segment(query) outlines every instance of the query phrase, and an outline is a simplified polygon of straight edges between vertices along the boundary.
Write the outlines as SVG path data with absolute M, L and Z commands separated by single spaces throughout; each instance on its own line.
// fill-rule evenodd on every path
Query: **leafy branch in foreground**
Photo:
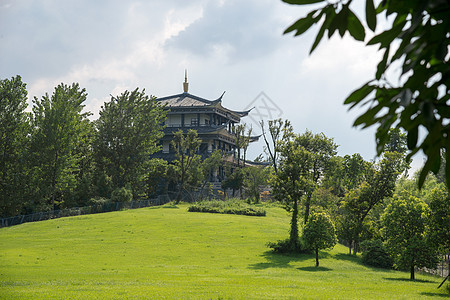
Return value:
M 352 108 L 365 106 L 367 110 L 355 120 L 354 125 L 364 128 L 376 126 L 377 154 L 381 154 L 389 137 L 389 129 L 395 127 L 407 131 L 408 159 L 421 150 L 425 154 L 426 160 L 419 177 L 419 186 L 421 188 L 429 171 L 438 174 L 443 152 L 446 159 L 446 185 L 450 188 L 450 140 L 449 136 L 450 128 L 449 86 L 450 80 L 449 48 L 450 24 L 450 2 L 443 0 L 402 1 L 384 0 L 375 8 L 374 0 L 366 0 L 365 13 L 365 24 L 360 20 L 351 7 L 353 0 L 342 0 L 332 3 L 322 0 L 282 0 L 288 4 L 305 5 L 319 3 L 325 3 L 323 7 L 312 10 L 305 17 L 298 20 L 286 29 L 284 33 L 295 32 L 295 36 L 303 34 L 316 23 L 321 25 L 311 49 L 312 53 L 326 33 L 330 39 L 337 31 L 342 38 L 347 31 L 354 40 L 364 42 L 366 37 L 366 29 L 375 32 L 377 25 L 377 16 L 384 14 L 389 24 L 386 28 L 366 42 L 367 46 L 379 44 L 379 49 L 385 53 L 377 66 L 375 77 L 349 95 L 344 103 Z M 401 75 L 396 80 L 398 84 L 393 84 L 390 79 L 391 71 L 401 65 Z M 424 137 L 420 136 L 419 132 L 424 132 Z

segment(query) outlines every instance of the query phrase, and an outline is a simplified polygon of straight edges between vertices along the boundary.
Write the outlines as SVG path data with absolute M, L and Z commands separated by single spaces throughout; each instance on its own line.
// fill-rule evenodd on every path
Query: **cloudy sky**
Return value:
M 188 72 L 189 92 L 207 99 L 216 99 L 225 91 L 223 105 L 236 111 L 254 107 L 250 117 L 243 119 L 249 124 L 259 119 L 282 118 L 291 120 L 296 132 L 303 132 L 308 129 L 316 133 L 322 132 L 339 144 L 339 155 L 360 153 L 367 161 L 375 157 L 374 129 L 358 130 L 351 126 L 358 113 L 343 106 L 343 100 L 354 89 L 374 76 L 376 62 L 380 56 L 375 47 L 366 48 L 348 38 L 323 41 L 311 56 L 309 52 L 318 27 L 300 38 L 282 34 L 285 28 L 307 13 L 304 8 L 284 4 L 281 0 L 200 0 L 98 1 L 84 0 L 64 1 L 0 0 L 0 78 L 9 78 L 18 74 L 27 84 L 30 99 L 52 92 L 55 86 L 62 82 L 68 84 L 78 82 L 89 94 L 86 109 L 94 113 L 94 119 L 105 101 L 127 89 L 144 88 L 148 94 L 160 97 L 181 93 L 185 68 Z M 250 148 L 252 159 L 263 151 L 261 142 Z M 256 123 L 253 131 L 259 132 Z

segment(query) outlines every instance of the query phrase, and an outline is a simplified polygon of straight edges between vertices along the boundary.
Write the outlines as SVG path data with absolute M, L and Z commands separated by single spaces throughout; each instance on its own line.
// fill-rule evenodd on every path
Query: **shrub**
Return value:
M 363 252 L 362 255 L 362 262 L 367 265 L 382 268 L 392 268 L 393 264 L 393 261 L 386 251 L 381 241 L 382 240 L 366 240 L 361 243 L 361 247 Z
M 91 198 L 88 202 L 88 205 L 103 205 L 111 203 L 111 200 L 103 197 L 93 197 L 95 198 Z
M 291 243 L 290 239 L 280 240 L 276 242 L 270 242 L 266 245 L 270 248 L 272 248 L 273 253 L 282 253 L 280 254 L 289 253 L 301 253 L 305 254 L 307 253 L 311 253 L 311 250 L 307 248 L 302 238 L 301 238 L 295 243 Z
M 266 216 L 266 211 L 261 208 L 252 206 L 242 201 L 235 199 L 229 199 L 231 200 L 223 201 L 218 200 L 210 201 L 204 201 L 191 205 L 188 209 L 189 212 L 203 212 L 210 213 L 233 214 L 239 215 L 258 216 Z
M 128 189 L 124 187 L 120 188 L 118 188 L 113 191 L 111 195 L 111 201 L 114 202 L 120 202 L 124 203 L 129 202 L 131 201 L 133 196 L 131 191 Z

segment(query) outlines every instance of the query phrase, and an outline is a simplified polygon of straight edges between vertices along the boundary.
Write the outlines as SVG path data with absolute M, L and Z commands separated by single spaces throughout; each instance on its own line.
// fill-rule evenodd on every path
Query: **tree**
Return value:
M 146 169 L 150 155 L 160 149 L 158 141 L 163 135 L 162 131 L 166 113 L 155 99 L 146 95 L 144 90 L 140 91 L 137 87 L 133 92 L 126 91 L 118 96 L 111 96 L 111 100 L 102 106 L 99 118 L 95 121 L 96 129 L 94 144 L 95 161 L 99 172 L 111 177 L 114 188 L 124 187 L 127 183 L 131 185 L 132 191 L 135 198 L 141 193 L 145 193 L 145 177 L 147 173 Z
M 367 110 L 355 120 L 354 125 L 364 127 L 377 126 L 376 139 L 378 155 L 382 153 L 389 138 L 389 130 L 394 127 L 401 128 L 407 132 L 407 144 L 410 158 L 422 149 L 427 159 L 420 174 L 418 184 L 420 188 L 430 170 L 437 175 L 439 171 L 442 151 L 446 149 L 446 185 L 450 188 L 450 162 L 449 158 L 450 142 L 449 101 L 450 97 L 448 76 L 450 72 L 449 55 L 450 18 L 448 16 L 450 9 L 450 2 L 438 0 L 406 1 L 383 0 L 376 9 L 373 0 L 367 0 L 365 10 L 365 27 L 351 8 L 352 0 L 327 1 L 323 0 L 282 0 L 287 3 L 302 5 L 317 3 L 326 3 L 322 7 L 309 12 L 306 17 L 300 19 L 286 29 L 285 33 L 296 31 L 295 36 L 300 35 L 317 23 L 322 23 L 312 47 L 311 52 L 315 49 L 327 30 L 329 39 L 338 31 L 342 38 L 347 31 L 357 41 L 364 42 L 366 36 L 365 31 L 370 30 L 376 34 L 365 45 L 378 45 L 384 53 L 377 67 L 375 78 L 371 80 L 350 94 L 344 103 L 352 108 L 366 106 Z M 380 33 L 376 32 L 377 16 L 384 14 L 389 23 Z M 399 65 L 402 69 L 399 78 L 394 78 L 397 83 L 393 83 L 391 70 L 398 69 Z M 424 138 L 419 138 L 419 127 L 426 130 Z
M 292 213 L 289 243 L 294 250 L 297 247 L 299 239 L 298 228 L 298 204 L 302 196 L 306 194 L 311 188 L 313 184 L 308 176 L 311 162 L 310 157 L 310 153 L 302 147 L 298 147 L 291 139 L 287 141 L 283 141 L 283 145 L 280 149 L 280 158 L 277 172 L 272 179 L 271 185 L 273 189 L 274 198 L 284 203 L 288 209 L 292 208 Z
M 363 231 L 366 226 L 365 221 L 367 217 L 374 207 L 381 203 L 384 199 L 392 196 L 395 186 L 396 181 L 401 169 L 402 157 L 398 152 L 386 152 L 381 159 L 367 175 L 367 180 L 349 192 L 346 196 L 342 204 L 344 220 L 341 224 L 345 227 L 341 230 L 346 233 L 346 239 L 349 243 L 350 248 L 352 244 L 354 248 L 354 254 L 356 254 Z
M 324 249 L 332 248 L 336 245 L 337 241 L 335 230 L 334 226 L 330 219 L 328 215 L 322 212 L 312 212 L 310 217 L 304 228 L 303 233 L 303 238 L 309 248 L 315 250 L 316 262 L 316 267 L 320 266 L 319 265 L 318 251 Z
M 441 253 L 450 253 L 450 215 L 449 211 L 450 205 L 450 197 L 447 191 L 441 187 L 437 187 L 433 188 L 424 201 L 429 203 L 430 213 L 429 219 L 430 233 L 430 240 L 437 246 Z
M 311 198 L 314 191 L 317 188 L 319 181 L 323 176 L 329 166 L 330 159 L 335 156 L 338 145 L 334 143 L 333 139 L 326 137 L 323 133 L 315 134 L 307 130 L 304 134 L 295 136 L 294 141 L 297 147 L 303 147 L 309 154 L 310 163 L 306 165 L 309 166 L 306 175 L 311 183 L 313 183 L 307 191 L 306 195 L 304 221 L 307 224 L 310 208 Z
M 205 158 L 201 164 L 202 179 L 201 190 L 201 199 L 203 196 L 203 192 L 206 186 L 207 187 L 212 194 L 212 187 L 210 183 L 211 180 L 214 180 L 221 166 L 223 166 L 223 159 L 221 150 L 215 150 L 206 158 Z
M 235 136 L 235 144 L 237 151 L 237 166 L 238 172 L 241 168 L 245 168 L 246 160 L 246 155 L 248 147 L 251 141 L 252 128 L 248 129 L 247 134 L 245 129 L 247 125 L 241 124 L 233 127 L 233 133 Z M 235 185 L 236 189 L 239 189 L 241 199 L 243 196 L 243 184 L 244 186 L 243 178 L 244 172 L 240 172 L 241 174 L 235 176 L 235 179 L 243 179 L 241 180 L 233 180 L 233 182 L 236 186 Z M 242 162 L 242 166 L 241 163 L 241 149 L 243 153 Z M 233 187 L 233 195 L 235 189 Z
M 269 142 L 265 128 L 264 121 L 261 119 L 260 124 L 262 131 L 263 138 L 266 145 L 265 150 L 268 152 L 270 160 L 274 169 L 274 172 L 277 173 L 278 169 L 278 149 L 280 141 L 287 138 L 286 134 L 292 133 L 292 128 L 289 121 L 287 120 L 284 121 L 280 118 L 281 119 L 269 120 L 268 123 L 270 138 L 271 142 Z
M 64 201 L 76 184 L 75 177 L 79 167 L 80 156 L 76 155 L 76 149 L 80 147 L 80 143 L 89 132 L 90 128 L 89 113 L 83 112 L 84 105 L 87 95 L 85 89 L 81 89 L 77 83 L 73 83 L 72 86 L 61 84 L 56 87 L 52 95 L 45 94 L 40 100 L 35 97 L 33 101 L 33 118 L 32 122 L 33 128 L 31 149 L 33 154 L 34 172 L 34 178 L 39 195 L 45 202 L 49 201 L 53 208 Z
M 28 148 L 28 141 L 27 137 L 30 131 L 29 121 L 29 117 L 25 110 L 27 106 L 27 97 L 26 84 L 23 83 L 20 76 L 16 76 L 9 79 L 0 80 L 0 215 L 5 217 L 15 215 L 19 213 L 24 201 L 23 196 L 27 180 L 26 151 Z
M 181 199 L 182 192 L 188 190 L 189 186 L 194 186 L 199 185 L 201 178 L 196 177 L 202 173 L 199 168 L 201 159 L 199 154 L 197 154 L 198 149 L 202 142 L 202 141 L 198 136 L 197 131 L 190 129 L 185 136 L 181 129 L 174 133 L 174 138 L 171 142 L 175 150 L 175 154 L 177 158 L 174 162 L 178 169 L 179 173 L 179 187 L 177 197 L 177 204 Z
M 244 184 L 246 195 L 253 199 L 255 203 L 260 203 L 260 198 L 261 186 L 267 185 L 269 174 L 270 169 L 263 166 L 254 166 L 245 168 Z
M 428 205 L 423 201 L 415 197 L 405 191 L 395 196 L 393 200 L 387 207 L 382 217 L 383 228 L 382 232 L 386 242 L 387 251 L 393 256 L 396 267 L 410 269 L 410 279 L 414 281 L 415 277 L 414 267 L 435 267 L 437 263 L 437 254 L 435 248 L 428 238 L 429 230 L 427 226 L 430 211 Z
M 162 159 L 158 158 L 154 158 L 149 160 L 147 169 L 146 182 L 147 191 L 146 193 L 148 198 L 155 197 L 158 193 L 158 188 L 162 185 L 165 191 L 167 188 L 166 184 L 168 178 L 167 174 L 168 168 L 168 162 Z

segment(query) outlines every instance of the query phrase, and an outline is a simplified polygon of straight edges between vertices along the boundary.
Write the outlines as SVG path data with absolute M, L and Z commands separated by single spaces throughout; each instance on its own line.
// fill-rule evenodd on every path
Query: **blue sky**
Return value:
M 358 113 L 357 109 L 349 112 L 342 102 L 350 92 L 373 77 L 376 63 L 380 56 L 376 47 L 366 47 L 348 38 L 333 37 L 331 41 L 323 40 L 313 54 L 308 54 L 318 27 L 300 37 L 282 34 L 287 27 L 307 12 L 304 8 L 288 5 L 278 0 L 231 0 L 211 1 L 203 0 L 183 1 L 179 0 L 159 1 L 91 1 L 87 0 L 65 1 L 0 0 L 0 78 L 9 78 L 19 74 L 27 84 L 30 99 L 52 92 L 55 86 L 62 82 L 68 84 L 78 82 L 89 94 L 85 109 L 93 111 L 95 119 L 103 103 L 126 89 L 145 88 L 147 93 L 159 97 L 180 93 L 186 68 L 190 85 L 189 92 L 208 99 L 216 99 L 225 91 L 223 105 L 234 110 L 245 110 L 250 104 L 255 107 L 250 118 L 243 119 L 249 124 L 263 115 L 261 93 L 267 97 L 266 104 L 279 109 L 275 115 L 290 120 L 296 132 L 302 133 L 307 129 L 315 133 L 322 132 L 339 144 L 339 155 L 360 153 L 367 161 L 375 157 L 374 129 L 359 130 L 351 126 Z M 254 158 L 263 151 L 263 143 L 255 143 L 250 150 L 250 157 Z M 255 134 L 260 131 L 254 123 Z

